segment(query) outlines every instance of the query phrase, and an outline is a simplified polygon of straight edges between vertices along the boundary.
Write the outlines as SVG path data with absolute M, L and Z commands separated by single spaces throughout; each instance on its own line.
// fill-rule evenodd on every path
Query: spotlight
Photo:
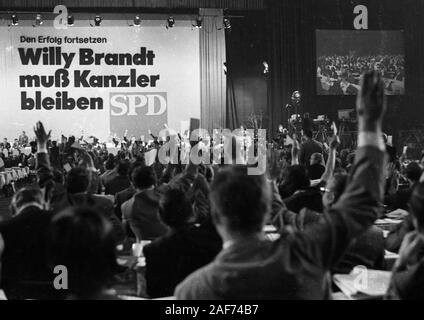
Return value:
M 74 16 L 70 14 L 69 16 L 68 14 L 67 21 L 67 25 L 69 26 L 73 26 L 74 24 Z
M 100 25 L 102 21 L 102 19 L 100 15 L 96 15 L 95 20 L 94 18 L 95 26 L 100 26 Z
M 195 25 L 194 23 L 193 27 L 198 28 L 202 28 L 202 24 L 203 20 L 201 16 L 200 15 L 196 18 Z
M 134 26 L 139 27 L 141 23 L 141 19 L 139 15 L 136 15 L 134 18 L 133 23 L 134 21 Z
M 231 30 L 231 23 L 229 17 L 225 16 L 224 15 L 223 21 L 224 29 L 229 30 Z
M 43 20 L 42 19 L 41 14 L 37 14 L 35 20 L 35 25 L 37 26 L 41 26 L 43 24 Z
M 19 22 L 18 18 L 16 14 L 12 14 L 11 17 L 11 25 L 15 26 L 19 24 Z
M 268 74 L 269 72 L 269 66 L 267 62 L 265 61 L 263 61 L 264 70 L 263 71 L 264 74 Z
M 175 18 L 174 20 L 173 16 L 169 16 L 169 18 L 167 20 L 167 24 L 166 28 L 169 29 L 167 28 L 172 28 L 175 24 Z

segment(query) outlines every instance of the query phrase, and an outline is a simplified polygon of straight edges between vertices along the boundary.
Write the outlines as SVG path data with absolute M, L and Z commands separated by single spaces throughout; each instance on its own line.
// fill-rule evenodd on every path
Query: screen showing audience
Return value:
M 316 30 L 317 58 L 317 95 L 357 95 L 360 81 L 360 76 L 363 72 L 371 70 L 378 70 L 382 73 L 385 86 L 386 95 L 403 95 L 405 91 L 405 63 L 403 31 L 372 31 L 364 30 L 360 31 L 342 30 Z

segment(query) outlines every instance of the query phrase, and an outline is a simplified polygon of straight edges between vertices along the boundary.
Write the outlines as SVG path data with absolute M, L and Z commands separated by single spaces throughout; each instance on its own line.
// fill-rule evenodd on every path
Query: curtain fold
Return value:
M 222 26 L 223 13 L 222 9 L 200 9 L 200 14 L 203 18 L 202 28 L 200 31 L 200 57 L 201 97 L 201 127 L 208 130 L 211 135 L 213 129 L 224 128 L 226 123 L 226 77 L 223 66 L 226 60 L 225 32 Z

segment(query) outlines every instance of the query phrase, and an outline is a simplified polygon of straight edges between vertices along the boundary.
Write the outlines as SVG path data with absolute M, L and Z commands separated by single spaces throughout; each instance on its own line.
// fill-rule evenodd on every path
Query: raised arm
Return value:
M 298 235 L 304 247 L 307 244 L 313 257 L 323 268 L 330 269 L 338 262 L 353 239 L 358 236 L 373 224 L 378 215 L 384 188 L 384 172 L 386 159 L 384 142 L 382 138 L 382 120 L 385 108 L 384 84 L 379 73 L 374 72 L 364 74 L 361 85 L 361 90 L 357 98 L 358 124 L 358 148 L 353 169 L 345 191 L 336 204 L 321 217 L 320 222 L 306 229 L 304 234 Z
M 38 183 L 42 189 L 49 181 L 53 180 L 53 175 L 48 153 L 47 144 L 51 134 L 51 130 L 47 134 L 42 123 L 41 122 L 37 122 L 34 128 L 34 132 L 36 137 L 37 142 L 37 146 L 36 167 Z
M 322 176 L 321 177 L 321 181 L 324 182 L 328 182 L 333 175 L 335 167 L 336 156 L 336 152 L 337 148 L 340 144 L 339 136 L 335 135 L 334 135 L 330 143 L 329 149 L 329 153 L 327 161 L 325 170 Z

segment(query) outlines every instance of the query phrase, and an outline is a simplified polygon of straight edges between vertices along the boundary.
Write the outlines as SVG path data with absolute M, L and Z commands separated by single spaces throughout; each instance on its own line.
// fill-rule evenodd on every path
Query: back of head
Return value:
M 310 185 L 310 180 L 308 176 L 307 171 L 303 166 L 297 165 L 293 165 L 288 167 L 283 170 L 282 178 L 281 189 L 285 190 L 283 197 L 287 197 L 299 190 L 307 189 Z
M 88 188 L 90 180 L 90 176 L 88 170 L 84 168 L 80 167 L 75 167 L 77 168 L 72 168 L 67 175 L 66 182 L 66 187 L 68 192 L 72 194 L 77 193 L 86 192 Z
M 404 173 L 407 179 L 411 180 L 414 183 L 418 182 L 422 174 L 422 170 L 419 164 L 415 162 L 410 162 L 404 170 Z
M 184 192 L 180 189 L 174 188 L 170 188 L 164 192 L 160 199 L 159 204 L 159 214 L 162 221 L 168 226 L 175 229 L 178 229 L 188 224 L 193 215 L 193 212 L 191 203 Z
M 412 215 L 415 219 L 417 223 L 417 227 L 420 231 L 424 231 L 424 182 L 419 182 L 414 189 L 409 201 L 409 210 Z
M 304 131 L 303 129 L 303 134 L 306 138 L 311 139 L 313 138 L 313 134 L 312 130 L 306 129 Z
M 134 185 L 137 189 L 142 189 L 149 188 L 155 185 L 156 183 L 156 176 L 155 172 L 153 168 L 149 166 L 140 166 L 136 168 L 135 168 L 131 176 L 131 180 Z
M 210 197 L 212 205 L 215 223 L 223 225 L 229 230 L 244 234 L 247 234 L 261 231 L 267 214 L 270 208 L 270 188 L 264 176 L 248 175 L 246 166 L 232 166 L 225 168 L 218 172 L 212 183 Z
M 122 176 L 126 176 L 128 174 L 129 166 L 129 161 L 127 160 L 120 160 L 117 166 L 117 171 L 118 175 Z
M 32 206 L 42 208 L 44 203 L 42 191 L 38 188 L 32 187 L 26 187 L 19 190 L 13 195 L 10 206 L 11 207 L 12 215 L 16 215 L 21 210 L 28 206 Z
M 88 297 L 104 287 L 111 278 L 116 268 L 115 245 L 111 224 L 99 213 L 89 208 L 83 208 L 71 207 L 56 215 L 52 221 L 48 238 L 48 246 L 47 250 L 49 266 L 53 268 L 58 265 L 62 265 L 66 267 L 68 272 L 68 284 L 70 293 L 76 294 L 81 297 Z
M 345 173 L 335 173 L 332 178 L 329 182 L 329 187 L 333 193 L 334 195 L 334 202 L 337 202 L 340 197 L 344 192 L 347 184 L 348 175 Z
M 320 153 L 314 153 L 311 155 L 311 159 L 310 161 L 311 165 L 316 164 L 322 164 L 324 163 L 324 159 L 322 154 Z

